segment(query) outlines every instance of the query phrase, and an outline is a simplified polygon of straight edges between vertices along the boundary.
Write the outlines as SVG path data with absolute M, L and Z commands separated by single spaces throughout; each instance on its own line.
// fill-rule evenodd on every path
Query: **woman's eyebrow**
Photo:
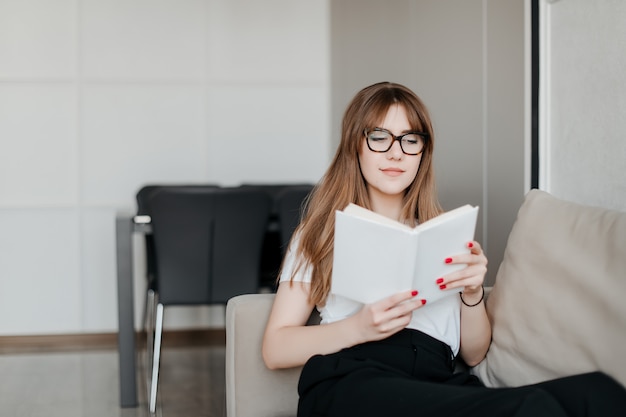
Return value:
M 416 129 L 410 128 L 411 129 L 406 129 L 401 131 L 401 134 L 403 134 L 411 132 L 421 132 L 421 130 L 420 129 Z M 394 133 L 389 130 L 389 129 L 381 127 L 375 127 L 375 129 L 379 129 L 387 131 L 391 133 Z M 398 136 L 397 134 L 396 136 Z

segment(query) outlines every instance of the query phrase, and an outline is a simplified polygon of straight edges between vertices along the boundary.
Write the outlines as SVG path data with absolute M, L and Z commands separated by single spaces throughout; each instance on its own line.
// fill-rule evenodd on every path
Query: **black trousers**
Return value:
M 445 344 L 419 331 L 406 329 L 384 340 L 358 345 L 330 355 L 315 355 L 303 367 L 298 387 L 299 396 L 298 417 L 395 416 L 478 417 L 501 416 L 512 417 L 573 416 L 626 417 L 626 389 L 605 374 L 598 372 L 576 375 L 527 386 L 512 388 L 487 388 L 474 376 L 466 372 L 454 372 L 454 362 L 450 348 Z

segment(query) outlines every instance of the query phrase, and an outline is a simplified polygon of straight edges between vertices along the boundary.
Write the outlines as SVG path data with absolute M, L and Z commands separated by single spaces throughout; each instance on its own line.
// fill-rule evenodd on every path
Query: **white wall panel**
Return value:
M 69 206 L 77 203 L 78 163 L 76 126 L 77 118 L 77 108 L 75 96 L 75 88 L 72 84 L 58 83 L 45 84 L 41 83 L 5 83 L 0 85 L 0 207 L 10 207 L 35 205 L 50 206 Z
M 322 82 L 327 80 L 329 58 L 328 54 L 329 26 L 328 8 L 326 2 L 298 0 L 273 0 L 260 2 L 255 0 L 212 0 L 209 12 L 209 37 L 210 71 L 211 77 L 220 81 L 289 83 L 295 81 L 307 83 L 313 82 Z
M 543 100 L 540 118 L 544 128 L 539 139 L 545 146 L 540 155 L 543 169 L 540 173 L 541 188 L 567 200 L 626 211 L 626 70 L 626 2 L 619 0 L 607 0 L 600 2 L 589 2 L 582 0 L 564 0 L 551 2 L 542 1 L 542 48 L 545 52 L 542 61 L 541 76 L 545 86 L 541 92 Z
M 134 207 L 134 196 L 142 184 L 149 182 L 175 182 L 206 181 L 208 155 L 206 145 L 204 99 L 203 89 L 193 85 L 110 84 L 112 85 L 87 85 L 83 91 L 82 108 L 82 138 L 83 144 L 81 188 L 84 204 L 91 205 Z
M 81 309 L 81 329 L 86 332 L 117 332 L 118 317 L 117 304 L 117 287 L 115 279 L 110 279 L 116 275 L 115 238 L 115 231 L 113 225 L 115 210 L 111 208 L 89 208 L 82 210 L 80 217 L 80 248 L 81 268 L 80 272 L 82 289 L 80 297 Z
M 83 75 L 90 78 L 126 78 L 137 79 L 200 78 L 205 69 L 206 45 L 206 17 L 205 0 L 83 0 L 81 4 L 81 51 Z
M 245 86 L 222 87 L 213 89 L 210 99 L 209 115 L 210 159 L 211 177 L 220 178 L 220 183 L 235 185 L 244 182 L 309 182 L 318 180 L 326 169 L 327 141 L 319 139 L 327 136 L 327 98 L 325 92 L 315 87 L 249 85 Z
M 0 334 L 9 335 L 68 333 L 74 332 L 81 328 L 81 297 L 82 285 L 79 270 L 80 260 L 78 213 L 73 209 L 40 210 L 0 210 L 0 272 Z
M 45 78 L 70 77 L 76 75 L 76 46 L 77 42 L 76 17 L 76 0 L 58 0 L 53 2 L 46 0 L 2 0 L 0 4 L 0 77 L 25 78 L 30 77 Z

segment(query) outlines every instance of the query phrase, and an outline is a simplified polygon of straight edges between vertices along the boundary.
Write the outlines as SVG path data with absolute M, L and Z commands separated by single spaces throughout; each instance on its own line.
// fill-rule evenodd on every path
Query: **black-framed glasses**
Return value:
M 383 153 L 391 149 L 395 140 L 399 141 L 402 152 L 408 155 L 418 155 L 423 151 L 425 143 L 429 136 L 428 133 L 412 131 L 398 136 L 383 128 L 375 128 L 364 131 L 366 138 L 368 147 L 371 151 Z

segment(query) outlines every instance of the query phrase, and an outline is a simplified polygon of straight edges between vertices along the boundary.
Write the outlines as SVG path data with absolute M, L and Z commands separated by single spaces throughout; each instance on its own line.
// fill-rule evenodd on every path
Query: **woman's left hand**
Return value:
M 484 292 L 482 287 L 487 269 L 487 259 L 480 245 L 475 240 L 467 244 L 470 253 L 453 256 L 443 261 L 449 264 L 466 264 L 467 266 L 442 278 L 443 291 L 464 286 L 461 298 L 461 312 L 460 317 L 461 337 L 459 354 L 468 366 L 474 366 L 484 359 L 490 345 L 492 333 L 484 301 Z
M 479 243 L 473 240 L 466 245 L 470 249 L 470 253 L 456 255 L 443 260 L 448 264 L 468 264 L 465 268 L 437 279 L 437 283 L 442 290 L 447 290 L 460 287 L 465 287 L 463 291 L 465 295 L 480 294 L 487 268 L 488 261 Z

